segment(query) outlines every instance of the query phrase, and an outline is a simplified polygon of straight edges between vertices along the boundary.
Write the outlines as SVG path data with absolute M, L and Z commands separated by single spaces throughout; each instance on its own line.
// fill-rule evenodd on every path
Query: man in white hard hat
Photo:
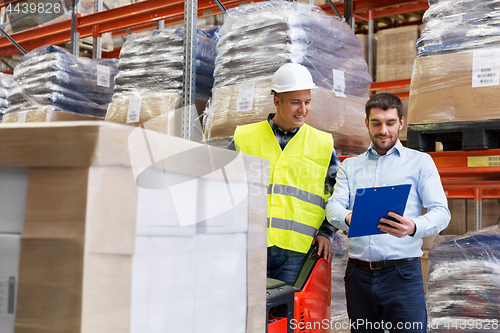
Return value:
M 318 243 L 318 254 L 323 255 L 326 260 L 331 261 L 333 254 L 331 239 L 337 229 L 326 221 L 324 207 L 332 191 L 339 162 L 333 146 L 333 139 L 331 135 L 308 126 L 305 122 L 311 110 L 311 89 L 316 88 L 309 70 L 300 64 L 289 63 L 280 67 L 273 76 L 271 84 L 276 112 L 271 114 L 265 121 L 237 127 L 233 140 L 228 148 L 270 160 L 270 175 L 267 210 L 268 223 L 267 230 L 268 236 L 267 277 L 283 281 L 290 285 L 294 285 L 308 251 L 313 243 Z

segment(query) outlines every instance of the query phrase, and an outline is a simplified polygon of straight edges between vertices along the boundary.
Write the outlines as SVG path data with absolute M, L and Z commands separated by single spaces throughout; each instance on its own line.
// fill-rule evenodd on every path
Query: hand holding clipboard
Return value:
M 355 237 L 379 234 L 385 234 L 377 226 L 380 222 L 381 217 L 396 221 L 387 215 L 391 211 L 403 216 L 411 187 L 411 184 L 401 184 L 403 185 L 379 186 L 381 187 L 361 188 L 356 190 L 356 195 L 354 203 L 353 210 L 348 237 Z

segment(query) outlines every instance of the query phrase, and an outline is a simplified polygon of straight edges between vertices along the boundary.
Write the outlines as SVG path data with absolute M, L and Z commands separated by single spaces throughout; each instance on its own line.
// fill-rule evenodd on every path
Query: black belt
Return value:
M 369 262 L 351 258 L 349 258 L 349 262 L 361 267 L 366 268 L 368 268 L 372 270 L 385 268 L 404 265 L 410 262 L 415 260 L 419 260 L 418 256 L 417 258 L 410 258 L 394 260 L 375 261 Z

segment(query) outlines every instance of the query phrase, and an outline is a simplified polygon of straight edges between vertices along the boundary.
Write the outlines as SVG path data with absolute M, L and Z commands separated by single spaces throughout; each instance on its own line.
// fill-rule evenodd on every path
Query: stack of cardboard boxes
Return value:
M 5 124 L 0 134 L 4 144 L 0 148 L 2 171 L 10 183 L 0 187 L 10 189 L 0 204 L 3 209 L 2 219 L 9 219 L 10 223 L 1 223 L 2 233 L 0 264 L 0 332 L 13 332 L 15 319 L 15 332 L 166 332 L 265 332 L 266 197 L 268 180 L 265 172 L 268 162 L 258 158 L 199 144 L 139 128 L 103 122 L 64 122 L 66 123 Z M 12 304 L 12 282 L 18 280 L 17 312 L 14 319 Z
M 0 332 L 10 333 L 14 332 L 15 318 L 15 313 L 17 298 L 18 281 L 19 277 L 18 273 L 20 253 L 20 243 L 21 233 L 23 228 L 28 184 L 28 173 L 26 168 L 0 168 L 0 208 L 3 212 L 0 217 Z

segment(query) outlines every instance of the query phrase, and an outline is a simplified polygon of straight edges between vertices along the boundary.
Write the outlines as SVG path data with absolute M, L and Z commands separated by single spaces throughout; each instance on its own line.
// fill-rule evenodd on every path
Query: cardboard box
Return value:
M 500 118 L 500 110 L 498 106 L 500 102 L 500 86 L 472 87 L 472 71 L 474 50 L 449 54 L 436 55 L 417 58 L 411 82 L 408 121 L 409 125 L 415 124 L 438 123 L 464 121 L 480 121 Z
M 28 168 L 28 187 L 19 266 L 19 287 L 15 333 L 42 332 L 157 332 L 158 328 L 175 327 L 184 332 L 265 332 L 266 236 L 267 161 L 251 156 L 203 145 L 139 128 L 103 122 L 53 122 L 55 123 L 4 124 L 1 129 L 0 166 Z M 167 208 L 148 211 L 148 201 L 152 199 Z M 170 229 L 187 229 L 185 236 Z M 166 217 L 170 223 L 156 224 Z M 139 188 L 150 193 L 144 196 Z M 169 199 L 167 192 L 174 193 Z
M 8 233 L 21 235 L 24 223 L 28 186 L 28 169 L 26 168 L 0 167 L 0 210 L 3 214 L 0 214 L 0 233 Z
M 363 98 L 351 96 L 343 97 L 336 97 L 333 91 L 322 88 L 312 89 L 312 102 L 311 112 L 308 117 L 306 123 L 318 129 L 332 134 L 337 153 L 345 155 L 362 153 L 366 150 L 371 142 L 364 123 L 365 115 L 364 107 L 368 98 Z M 237 126 L 265 120 L 269 114 L 275 112 L 275 107 L 273 103 L 273 97 L 270 93 L 270 82 L 266 81 L 256 82 L 252 111 L 236 112 L 239 85 L 225 86 L 214 89 L 212 105 L 206 116 L 204 137 L 207 142 L 214 140 L 228 139 L 232 137 Z
M 0 332 L 5 333 L 14 333 L 14 329 L 16 308 L 17 286 L 20 251 L 20 235 L 16 234 L 0 234 Z
M 377 72 L 376 81 L 380 82 L 401 79 L 405 79 L 411 77 L 416 55 L 416 50 L 415 46 L 416 42 L 419 37 L 419 26 L 407 26 L 383 30 L 376 33 L 377 43 Z
M 166 134 L 181 137 L 182 133 L 182 114 L 184 110 L 182 107 L 182 97 L 180 93 L 158 93 L 147 95 L 141 98 L 140 109 L 136 107 L 139 114 L 138 119 L 129 119 L 129 107 L 131 99 L 128 98 L 110 103 L 106 115 L 106 121 L 140 127 Z M 200 120 L 196 119 L 198 116 L 199 106 L 195 108 L 191 106 L 191 115 L 195 128 L 193 131 L 193 141 L 201 142 L 202 138 L 202 128 Z

